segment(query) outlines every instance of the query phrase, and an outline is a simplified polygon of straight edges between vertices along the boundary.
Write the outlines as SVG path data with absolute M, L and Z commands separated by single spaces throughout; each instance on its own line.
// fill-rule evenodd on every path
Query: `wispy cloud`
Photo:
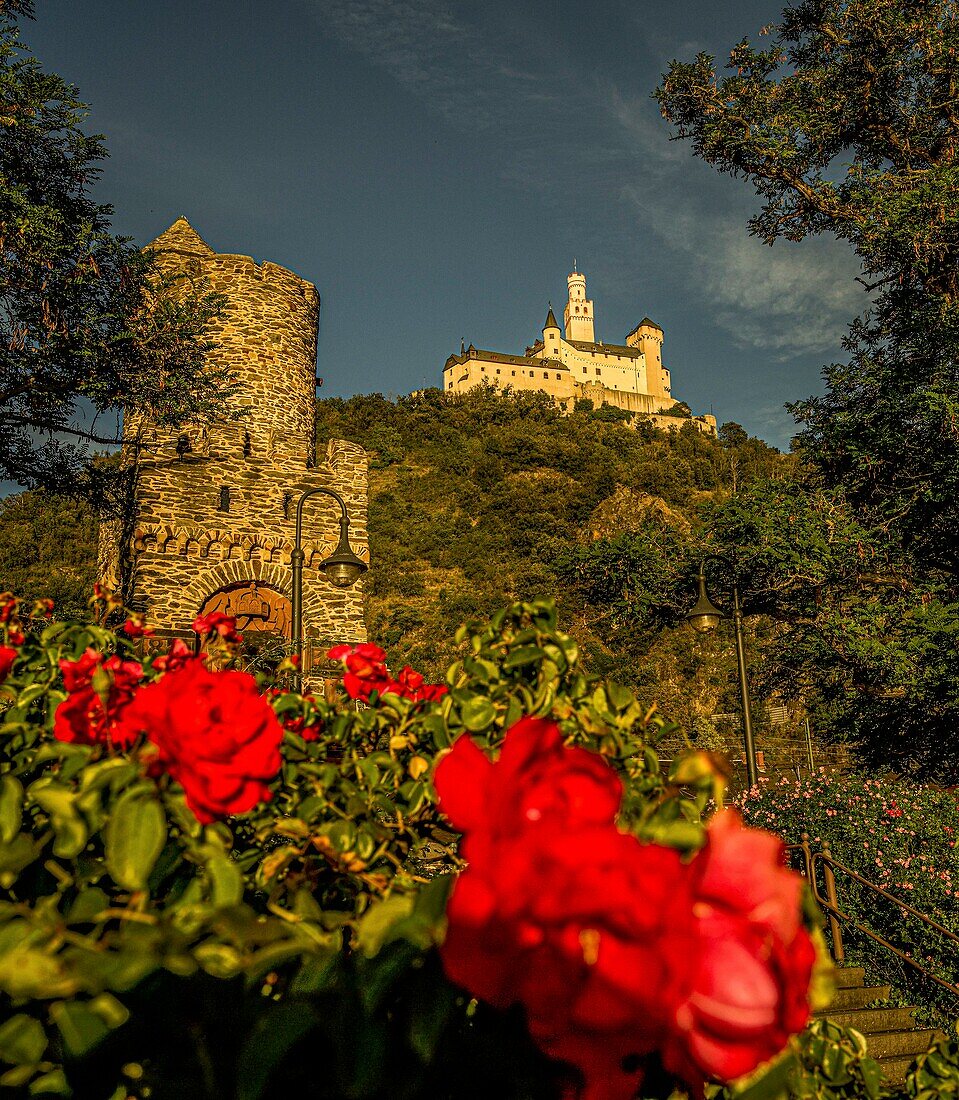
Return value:
M 847 321 L 865 306 L 864 294 L 853 279 L 859 270 L 849 250 L 825 239 L 768 248 L 746 234 L 744 204 L 731 211 L 699 167 L 693 180 L 688 146 L 668 141 L 668 132 L 647 92 L 636 95 L 582 67 L 572 47 L 565 53 L 514 23 L 509 35 L 492 34 L 480 24 L 483 9 L 469 5 L 454 7 L 445 0 L 307 0 L 320 25 L 343 46 L 360 53 L 422 99 L 426 107 L 453 125 L 495 130 L 499 175 L 558 203 L 603 196 L 636 222 L 636 237 L 657 239 L 665 262 L 682 271 L 698 308 L 705 311 L 743 347 L 759 348 L 775 358 L 834 351 Z M 701 43 L 658 43 L 672 55 L 691 56 Z M 603 243 L 624 252 L 610 262 L 625 269 L 630 262 L 620 239 Z M 570 130 L 570 119 L 583 119 L 584 125 Z

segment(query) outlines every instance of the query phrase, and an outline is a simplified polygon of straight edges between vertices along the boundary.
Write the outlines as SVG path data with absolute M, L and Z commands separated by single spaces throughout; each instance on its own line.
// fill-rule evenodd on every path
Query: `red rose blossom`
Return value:
M 242 813 L 271 798 L 269 784 L 281 766 L 279 747 L 284 733 L 267 699 L 260 692 L 253 676 L 236 670 L 211 672 L 198 660 L 189 660 L 140 690 L 124 715 L 124 726 L 131 738 L 144 733 L 157 750 L 151 771 L 168 773 L 183 786 L 187 802 L 199 821 L 206 824 L 234 814 Z
M 61 660 L 60 666 L 68 696 L 55 710 L 53 734 L 57 739 L 66 743 L 114 745 L 127 748 L 133 739 L 118 721 L 132 699 L 143 674 L 142 666 L 138 662 L 123 660 L 115 655 L 105 659 L 101 653 L 89 648 L 77 661 Z
M 18 655 L 18 650 L 8 646 L 0 646 L 0 683 L 6 680 L 15 661 Z
M 675 1027 L 663 1063 L 688 1081 L 709 1077 L 727 1080 L 746 1074 L 781 1051 L 791 1035 L 804 1029 L 810 1014 L 808 992 L 815 956 L 813 942 L 801 922 L 801 877 L 784 867 L 782 842 L 771 834 L 744 827 L 734 810 L 715 815 L 707 829 L 708 844 L 693 863 L 698 873 L 693 893 L 701 960 L 689 995 L 677 1010 Z
M 181 639 L 175 639 L 168 653 L 156 657 L 152 662 L 152 669 L 164 673 L 171 672 L 183 667 L 190 662 L 202 661 L 204 655 L 194 653 L 193 649 Z
M 197 615 L 190 628 L 198 634 L 205 636 L 216 633 L 228 644 L 238 644 L 243 640 L 236 630 L 236 618 L 228 616 L 221 612 L 212 612 L 205 616 Z
M 565 746 L 558 726 L 547 720 L 524 718 L 508 731 L 497 763 L 492 763 L 468 737 L 462 736 L 438 765 L 434 776 L 441 811 L 465 834 L 461 851 L 469 866 L 457 879 L 448 909 L 449 931 L 441 953 L 450 978 L 498 1008 L 521 1002 L 533 1037 L 545 1053 L 576 1065 L 584 1075 L 588 1100 L 630 1100 L 642 1076 L 642 1058 L 658 1047 L 669 1019 L 668 1006 L 685 993 L 674 977 L 673 955 L 690 953 L 694 940 L 689 879 L 675 850 L 643 843 L 614 825 L 623 792 L 619 778 L 597 753 Z M 673 952 L 662 950 L 669 930 Z
M 369 642 L 356 645 L 342 644 L 328 650 L 327 657 L 332 660 L 341 660 L 344 665 L 343 685 L 348 695 L 353 699 L 368 701 L 372 694 L 396 694 L 415 701 L 432 701 L 441 697 L 448 690 L 444 684 L 425 684 L 423 676 L 408 666 L 404 667 L 396 678 L 391 677 L 386 662 L 386 652 Z
M 20 600 L 9 592 L 4 592 L 0 594 L 0 624 L 5 624 L 11 621 L 16 615 Z
M 471 739 L 462 735 L 435 768 L 439 808 L 464 835 L 461 852 L 468 865 L 456 882 L 448 908 L 448 934 L 440 952 L 450 978 L 497 1008 L 522 1003 L 531 1035 L 546 1054 L 576 1065 L 585 1078 L 584 1100 L 631 1100 L 641 1083 L 647 1057 L 657 1050 L 666 1068 L 681 1077 L 701 1096 L 706 1078 L 733 1079 L 776 1054 L 809 1019 L 808 993 L 814 950 L 800 919 L 801 879 L 781 864 L 781 844 L 771 835 L 743 828 L 735 814 L 717 814 L 709 828 L 706 850 L 686 864 L 675 849 L 642 842 L 615 827 L 623 790 L 620 780 L 600 755 L 566 745 L 555 722 L 525 717 L 507 732 L 498 760 L 492 763 Z
M 147 625 L 142 616 L 136 615 L 127 619 L 124 624 L 123 629 L 128 636 L 132 638 L 147 636 L 153 634 L 153 629 Z

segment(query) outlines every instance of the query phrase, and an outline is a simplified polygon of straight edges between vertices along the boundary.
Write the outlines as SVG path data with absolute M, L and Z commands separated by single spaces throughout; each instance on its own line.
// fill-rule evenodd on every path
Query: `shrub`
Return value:
M 195 620 L 206 644 L 198 656 L 181 642 L 153 660 L 138 661 L 129 639 L 145 628 L 132 616 L 119 634 L 105 626 L 121 609 L 101 591 L 93 624 L 51 622 L 49 604 L 37 603 L 25 632 L 13 598 L 0 599 L 0 875 L 0 1086 L 41 1095 L 177 1098 L 346 1097 L 582 1097 L 628 1100 L 642 1074 L 644 1095 L 665 1098 L 685 1079 L 699 1095 L 705 1073 L 743 1073 L 783 1043 L 822 998 L 821 973 L 807 995 L 812 952 L 799 907 L 799 882 L 782 868 L 775 840 L 724 817 L 705 831 L 699 816 L 723 784 L 711 755 L 686 752 L 662 775 L 654 745 L 669 728 L 624 687 L 581 672 L 576 642 L 558 630 L 552 603 L 516 604 L 459 632 L 460 656 L 442 685 L 429 685 L 408 666 L 391 676 L 377 646 L 337 646 L 329 655 L 344 661 L 343 691 L 329 699 L 289 691 L 290 662 L 280 664 L 274 680 L 239 671 L 235 623 L 221 616 Z M 840 1033 L 795 1041 L 749 1087 L 755 1100 L 791 1089 L 823 1097 L 877 1095 L 829 1082 L 870 1080 L 876 1071 L 853 1041 Z M 451 887 L 449 951 L 462 972 L 482 946 L 499 967 L 493 1008 L 445 977 L 440 954 Z M 761 975 L 766 1000 L 742 1014 L 738 1001 L 743 970 Z M 655 960 L 665 980 L 650 985 L 642 968 L 619 965 L 632 956 Z M 463 827 L 469 888 L 450 821 Z M 438 801 L 433 764 L 445 772 Z
M 959 935 L 959 810 L 954 792 L 898 779 L 823 772 L 797 781 L 784 778 L 774 784 L 767 784 L 740 798 L 740 807 L 750 824 L 772 831 L 790 843 L 798 843 L 805 831 L 815 847 L 828 842 L 834 859 Z M 838 905 L 844 912 L 951 982 L 959 985 L 959 947 L 847 876 L 837 873 Z M 844 924 L 843 936 L 851 962 L 863 964 L 874 978 L 891 983 L 945 1026 L 957 1008 L 956 999 L 865 935 Z

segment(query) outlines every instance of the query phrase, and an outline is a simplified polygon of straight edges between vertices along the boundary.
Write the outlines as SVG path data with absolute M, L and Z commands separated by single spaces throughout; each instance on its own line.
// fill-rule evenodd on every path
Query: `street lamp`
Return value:
M 734 578 L 732 584 L 733 620 L 737 658 L 748 785 L 752 788 L 758 784 L 755 744 L 752 726 L 749 690 L 746 669 L 739 587 L 734 564 L 726 557 L 719 555 L 710 555 L 701 562 L 697 578 L 698 594 L 697 602 L 686 617 L 693 629 L 700 633 L 708 633 L 715 629 L 721 619 L 726 617 L 720 609 L 713 604 L 707 593 L 705 572 L 707 561 L 720 560 L 732 570 Z
M 302 660 L 302 577 L 305 554 L 301 547 L 303 507 L 306 501 L 313 496 L 322 495 L 330 496 L 339 504 L 341 512 L 339 541 L 332 554 L 318 565 L 331 583 L 340 588 L 350 587 L 368 568 L 365 562 L 354 553 L 349 541 L 349 518 L 345 502 L 337 492 L 328 488 L 320 487 L 303 492 L 296 505 L 294 547 L 291 555 L 292 581 L 293 648 L 299 662 L 295 676 L 296 687 L 300 687 L 302 674 L 299 664 Z

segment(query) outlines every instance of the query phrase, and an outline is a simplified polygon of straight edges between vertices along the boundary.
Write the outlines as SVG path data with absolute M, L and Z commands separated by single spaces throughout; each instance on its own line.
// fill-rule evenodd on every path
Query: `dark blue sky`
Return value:
M 183 213 L 214 249 L 276 261 L 316 283 L 323 298 L 318 372 L 326 380 L 320 396 L 376 391 L 397 394 L 440 382 L 442 364 L 463 338 L 483 348 L 520 352 L 540 331 L 548 299 L 561 306 L 574 256 L 595 302 L 597 338 L 616 343 L 647 313 L 665 329 L 664 362 L 672 370 L 674 395 L 785 448 L 795 428 L 782 403 L 818 391 L 820 365 L 837 357 L 844 324 L 864 305 L 853 258 L 844 245 L 821 241 L 767 248 L 748 238 L 744 223 L 754 205 L 751 190 L 692 159 L 686 146 L 671 142 L 650 94 L 671 57 L 690 58 L 701 48 L 724 56 L 738 38 L 779 17 L 780 4 L 750 0 L 731 5 L 706 0 L 543 4 L 441 0 L 125 0 L 37 0 L 37 22 L 24 25 L 24 37 L 46 67 L 75 82 L 92 108 L 90 128 L 105 134 L 111 157 L 104 169 L 100 195 L 116 207 L 115 229 L 145 244 Z

